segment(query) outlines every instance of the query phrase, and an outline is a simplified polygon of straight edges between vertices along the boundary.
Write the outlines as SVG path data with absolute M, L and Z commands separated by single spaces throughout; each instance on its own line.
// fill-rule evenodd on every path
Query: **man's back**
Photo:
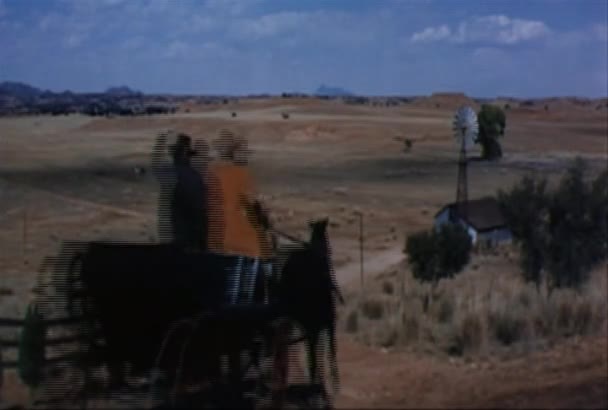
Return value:
M 240 255 L 255 258 L 263 257 L 263 250 L 266 246 L 263 237 L 260 233 L 260 227 L 253 222 L 247 212 L 247 202 L 255 197 L 255 188 L 253 179 L 247 167 L 226 161 L 218 161 L 210 165 L 209 178 L 209 249 L 214 252 L 229 255 Z
M 197 249 L 206 249 L 207 231 L 207 218 L 205 214 L 205 207 L 207 203 L 205 184 L 200 174 L 188 164 L 181 164 L 176 167 L 176 183 L 171 205 L 173 228 L 173 237 L 176 243 L 180 245 Z

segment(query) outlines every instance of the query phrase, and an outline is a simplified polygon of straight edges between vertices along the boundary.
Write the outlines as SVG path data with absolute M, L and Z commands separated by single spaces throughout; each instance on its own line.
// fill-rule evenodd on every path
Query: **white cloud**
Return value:
M 596 39 L 603 42 L 608 42 L 608 25 L 606 24 L 596 24 L 592 26 L 592 32 Z
M 436 27 L 429 27 L 419 32 L 413 34 L 411 38 L 411 42 L 425 42 L 436 41 L 446 39 L 451 35 L 451 31 L 447 25 L 444 25 Z
M 168 43 L 163 52 L 162 55 L 165 59 L 188 59 L 192 61 L 216 61 L 223 58 L 232 58 L 237 57 L 240 55 L 230 48 L 212 41 L 195 44 L 177 40 Z
M 451 30 L 449 26 L 445 25 L 432 27 L 428 27 L 421 31 L 415 33 L 409 38 L 412 43 L 423 42 L 444 41 L 463 44 L 468 43 L 484 43 L 510 45 L 541 38 L 547 35 L 551 32 L 547 25 L 540 21 L 520 19 L 513 19 L 503 15 L 490 15 L 488 16 L 475 17 L 466 21 L 460 22 L 455 30 Z
M 584 28 L 573 30 L 556 33 L 552 37 L 552 41 L 548 44 L 555 49 L 566 48 L 572 49 L 583 46 L 594 46 L 598 43 L 608 43 L 608 26 L 604 24 L 594 24 Z
M 172 41 L 168 46 L 164 53 L 164 58 L 175 58 L 182 57 L 188 55 L 191 49 L 189 45 L 181 41 Z
M 84 34 L 78 34 L 74 33 L 67 36 L 64 40 L 63 45 L 67 48 L 75 48 L 79 46 L 83 43 L 87 36 Z
M 310 18 L 309 14 L 298 12 L 280 12 L 278 13 L 268 14 L 257 18 L 238 21 L 233 25 L 237 33 L 246 38 L 253 37 L 257 39 L 276 36 L 295 29 L 299 27 L 305 27 L 307 22 Z
M 145 43 L 145 38 L 141 36 L 136 36 L 125 40 L 121 45 L 122 50 L 135 50 L 141 48 L 146 42 Z
M 380 33 L 385 29 L 381 15 L 362 15 L 349 12 L 318 10 L 309 12 L 289 11 L 266 14 L 261 16 L 245 17 L 231 20 L 228 32 L 238 41 L 263 40 L 272 39 L 274 44 L 286 48 L 312 44 L 316 47 L 360 47 L 370 45 L 380 37 Z
M 127 0 L 103 0 L 103 2 L 105 5 L 112 6 L 118 5 L 125 2 Z
M 204 4 L 204 8 L 214 14 L 234 16 L 241 15 L 247 10 L 259 3 L 259 0 L 207 0 Z
M 209 15 L 194 15 L 191 20 L 189 26 L 190 31 L 209 31 L 221 27 L 221 23 L 218 19 L 213 17 Z
M 39 29 L 45 32 L 58 27 L 62 27 L 61 20 L 65 20 L 60 14 L 56 13 L 50 13 L 45 15 L 39 20 L 38 25 Z

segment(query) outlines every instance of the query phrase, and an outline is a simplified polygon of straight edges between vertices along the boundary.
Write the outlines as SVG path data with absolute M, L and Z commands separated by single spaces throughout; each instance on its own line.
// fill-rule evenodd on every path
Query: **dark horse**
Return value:
M 291 252 L 286 261 L 280 281 L 280 288 L 279 295 L 285 296 L 280 303 L 284 303 L 281 310 L 299 326 L 304 332 L 308 353 L 309 374 L 311 383 L 323 383 L 323 366 L 319 366 L 318 360 L 325 347 L 320 342 L 320 338 L 325 331 L 329 340 L 328 356 L 335 391 L 339 384 L 339 377 L 337 365 L 336 328 L 336 298 L 343 301 L 338 285 L 336 281 L 331 260 L 331 252 L 327 235 L 327 229 L 328 219 L 310 223 L 312 232 L 310 241 L 301 248 Z
M 122 363 L 130 363 L 135 373 L 146 373 L 156 367 L 168 374 L 195 380 L 204 377 L 219 377 L 218 356 L 259 350 L 259 340 L 267 340 L 274 330 L 273 323 L 282 318 L 301 327 L 309 349 L 309 369 L 312 382 L 317 382 L 324 373 L 317 361 L 320 346 L 319 337 L 324 330 L 329 334 L 332 374 L 337 384 L 338 378 L 336 358 L 335 321 L 335 297 L 339 293 L 333 274 L 327 234 L 327 220 L 311 222 L 311 239 L 303 247 L 290 253 L 276 283 L 271 288 L 270 303 L 241 306 L 222 306 L 225 282 L 222 268 L 226 262 L 221 256 L 206 254 L 186 253 L 170 245 L 106 243 L 90 243 L 79 253 L 79 276 L 83 283 L 84 309 L 91 321 L 100 325 L 106 345 L 99 350 L 100 362 L 108 364 L 115 379 L 120 379 Z M 163 354 L 163 360 L 158 360 L 161 349 L 174 354 Z M 167 337 L 171 329 L 176 337 Z M 179 366 L 182 376 L 175 371 Z

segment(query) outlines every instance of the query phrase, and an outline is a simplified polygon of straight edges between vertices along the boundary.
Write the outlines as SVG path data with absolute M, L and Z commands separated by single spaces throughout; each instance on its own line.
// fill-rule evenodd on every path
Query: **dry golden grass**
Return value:
M 364 295 L 354 291 L 347 295 L 347 302 L 341 313 L 341 328 L 367 344 L 389 348 L 409 347 L 417 350 L 461 356 L 480 355 L 484 356 L 499 353 L 524 352 L 551 344 L 561 338 L 600 333 L 605 334 L 608 329 L 608 275 L 605 264 L 593 270 L 588 281 L 580 291 L 569 289 L 558 289 L 549 294 L 543 285 L 538 291 L 535 286 L 524 282 L 518 274 L 517 263 L 506 255 L 497 253 L 493 255 L 475 255 L 471 263 L 462 273 L 451 279 L 441 280 L 435 289 L 414 280 L 408 268 L 397 267 L 377 277 L 376 282 L 368 284 Z

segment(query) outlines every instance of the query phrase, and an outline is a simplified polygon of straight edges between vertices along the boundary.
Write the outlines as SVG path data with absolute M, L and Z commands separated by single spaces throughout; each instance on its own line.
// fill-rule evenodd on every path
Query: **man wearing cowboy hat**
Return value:
M 254 179 L 247 166 L 248 149 L 246 140 L 236 136 L 230 130 L 221 130 L 219 137 L 214 143 L 220 157 L 209 166 L 209 251 L 226 256 L 231 261 L 226 268 L 227 280 L 226 303 L 234 304 L 238 302 L 251 303 L 253 299 L 257 276 L 261 261 L 270 257 L 271 251 L 267 233 L 260 217 L 262 209 L 256 196 Z
M 174 144 L 170 145 L 168 151 L 172 158 L 171 164 L 164 157 L 167 135 L 162 133 L 157 139 L 153 159 L 152 167 L 161 185 L 161 191 L 159 197 L 159 236 L 161 242 L 173 243 L 182 248 L 201 250 L 206 249 L 206 219 L 205 206 L 207 202 L 206 195 L 206 190 L 201 173 L 192 166 L 191 158 L 198 153 L 191 148 L 191 138 L 185 134 L 177 134 Z

